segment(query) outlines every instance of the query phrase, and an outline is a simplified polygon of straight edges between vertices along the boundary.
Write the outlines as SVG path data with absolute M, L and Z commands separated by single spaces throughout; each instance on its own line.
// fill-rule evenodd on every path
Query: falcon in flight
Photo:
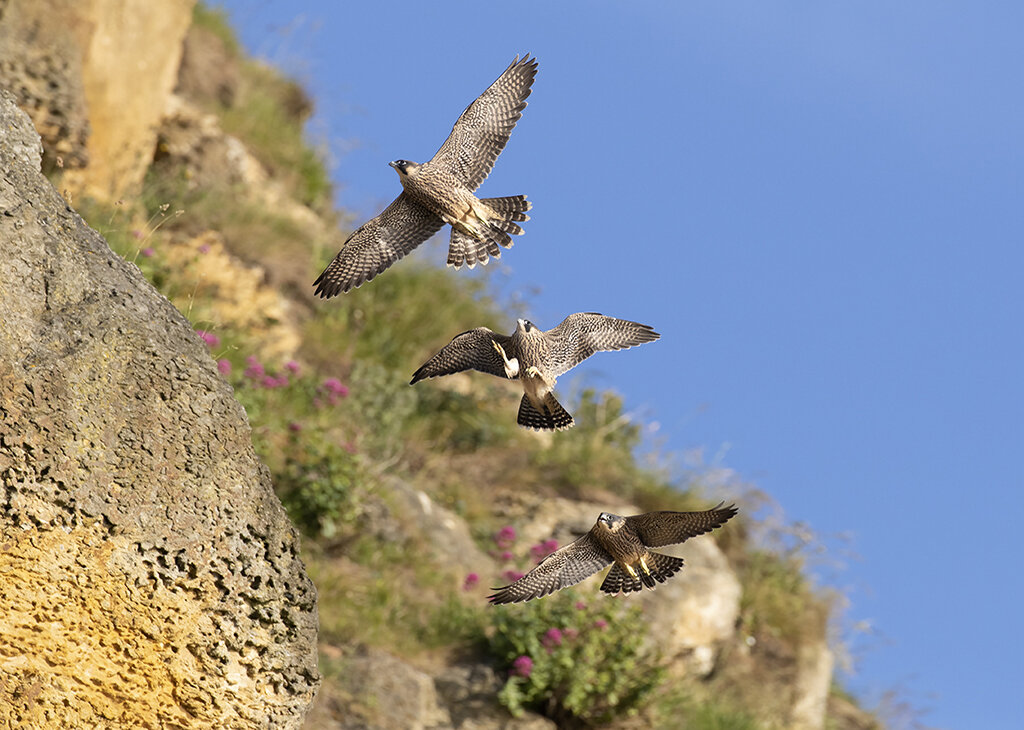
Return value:
M 369 281 L 426 240 L 446 224 L 452 225 L 447 264 L 456 268 L 488 263 L 488 256 L 500 257 L 500 246 L 507 248 L 513 244 L 510 235 L 522 235 L 521 223 L 528 220 L 526 213 L 531 206 L 524 195 L 495 198 L 478 198 L 473 194 L 490 172 L 527 104 L 537 69 L 537 60 L 526 55 L 521 61 L 518 56 L 493 84 L 466 108 L 455 124 L 448 138 L 430 161 L 421 164 L 401 159 L 389 163 L 399 177 L 404 190 L 385 210 L 352 233 L 336 256 L 314 283 L 316 293 L 322 298 L 329 298 Z
M 508 336 L 498 334 L 483 326 L 460 334 L 416 371 L 409 384 L 414 384 L 424 379 L 473 369 L 500 377 L 519 380 L 525 389 L 516 421 L 523 427 L 538 430 L 565 430 L 574 425 L 573 417 L 562 407 L 552 392 L 557 378 L 596 352 L 624 349 L 656 340 L 661 336 L 649 326 L 596 313 L 576 313 L 568 316 L 555 328 L 544 332 L 525 319 L 518 319 L 515 332 Z
M 608 594 L 628 593 L 654 587 L 668 579 L 683 567 L 683 559 L 653 552 L 649 549 L 683 542 L 721 526 L 738 512 L 735 506 L 724 507 L 721 503 L 710 510 L 690 512 L 659 511 L 626 517 L 603 512 L 588 533 L 548 556 L 526 575 L 510 585 L 498 589 L 487 599 L 493 604 L 516 603 L 538 598 L 576 584 L 612 563 L 612 567 L 599 589 Z

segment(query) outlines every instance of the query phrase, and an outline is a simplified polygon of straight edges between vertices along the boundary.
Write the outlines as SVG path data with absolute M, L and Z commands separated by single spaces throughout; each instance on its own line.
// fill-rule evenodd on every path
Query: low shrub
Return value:
M 535 709 L 562 723 L 598 724 L 636 711 L 661 682 L 664 673 L 656 658 L 642 648 L 646 632 L 640 607 L 603 596 L 595 596 L 585 601 L 572 589 L 522 605 L 495 607 L 487 635 L 490 650 L 508 672 L 508 679 L 499 694 L 499 701 L 516 716 L 527 708 Z

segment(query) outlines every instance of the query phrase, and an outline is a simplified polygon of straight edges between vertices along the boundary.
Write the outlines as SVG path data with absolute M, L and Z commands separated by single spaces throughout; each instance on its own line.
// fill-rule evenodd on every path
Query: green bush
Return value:
M 490 650 L 510 674 L 498 699 L 516 716 L 526 708 L 533 708 L 560 722 L 596 724 L 636 711 L 662 681 L 663 671 L 656 659 L 643 650 L 642 643 L 646 632 L 640 607 L 602 596 L 594 597 L 590 603 L 584 603 L 574 591 L 570 590 L 525 605 L 501 606 L 494 610 L 488 637 Z
M 808 631 L 816 614 L 827 611 L 827 606 L 815 596 L 803 573 L 802 563 L 796 555 L 781 555 L 760 550 L 751 550 L 743 561 L 740 570 L 743 593 L 741 600 L 741 615 L 745 630 L 754 635 L 767 634 L 783 640 L 795 647 Z
M 320 439 L 292 438 L 283 469 L 275 474 L 275 487 L 292 520 L 310 534 L 318 534 L 328 538 L 335 537 L 342 527 L 352 525 L 360 513 L 361 502 L 360 473 L 356 456 L 340 445 Z

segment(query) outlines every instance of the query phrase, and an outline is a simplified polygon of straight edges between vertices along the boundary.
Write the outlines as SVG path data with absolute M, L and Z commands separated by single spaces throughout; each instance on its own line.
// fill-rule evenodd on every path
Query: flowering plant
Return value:
M 494 608 L 491 630 L 486 632 L 491 652 L 507 667 L 507 679 L 498 699 L 516 716 L 529 706 L 543 711 L 560 723 L 598 723 L 635 711 L 660 683 L 663 672 L 655 658 L 647 655 L 641 645 L 645 632 L 637 630 L 644 618 L 639 607 L 603 595 L 583 603 L 572 588 L 548 597 L 521 605 L 501 606 Z

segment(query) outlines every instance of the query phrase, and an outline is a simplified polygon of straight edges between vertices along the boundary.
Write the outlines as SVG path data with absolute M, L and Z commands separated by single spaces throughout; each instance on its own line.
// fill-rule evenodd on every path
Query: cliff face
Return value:
M 194 0 L 165 0 L 155 3 L 148 0 L 5 0 L 0 3 L 0 86 L 15 92 L 47 143 L 46 170 L 58 165 L 69 170 L 62 183 L 76 194 L 112 201 L 139 186 L 151 160 L 157 125 L 164 116 L 167 99 L 176 81 L 184 36 L 189 26 Z
M 0 443 L 0 634 L 0 727 L 133 726 L 298 727 L 316 689 L 316 594 L 299 558 L 297 538 L 252 447 L 247 417 L 187 321 L 67 205 L 39 172 L 39 139 L 9 94 L 0 91 Z

